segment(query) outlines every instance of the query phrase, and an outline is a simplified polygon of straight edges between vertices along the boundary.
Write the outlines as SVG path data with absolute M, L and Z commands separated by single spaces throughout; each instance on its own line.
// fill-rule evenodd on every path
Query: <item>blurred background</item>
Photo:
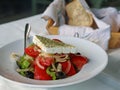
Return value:
M 11 21 L 17 20 L 23 18 L 35 15 L 43 12 L 45 9 L 53 0 L 0 0 L 0 24 L 5 23 Z
M 46 8 L 53 0 L 0 0 L 0 24 L 6 23 L 12 21 L 27 17 L 28 17 L 38 14 L 42 13 Z M 120 10 L 120 0 L 86 0 L 90 7 L 93 8 L 99 8 L 106 7 L 110 6 L 115 7 L 119 10 Z M 66 0 L 66 2 L 72 1 L 70 0 Z

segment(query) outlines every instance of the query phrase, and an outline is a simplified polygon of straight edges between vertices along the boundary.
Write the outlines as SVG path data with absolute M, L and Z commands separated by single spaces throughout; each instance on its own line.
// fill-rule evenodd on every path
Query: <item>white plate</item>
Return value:
M 65 42 L 73 45 L 76 46 L 81 54 L 87 56 L 89 59 L 89 63 L 84 66 L 80 72 L 75 75 L 71 76 L 71 77 L 59 80 L 44 81 L 40 80 L 35 80 L 24 77 L 20 75 L 16 72 L 16 63 L 10 59 L 10 55 L 13 51 L 14 52 L 18 53 L 23 54 L 23 40 L 19 40 L 11 43 L 5 46 L 0 49 L 0 74 L 3 78 L 11 83 L 13 83 L 17 85 L 27 86 L 34 87 L 57 87 L 70 85 L 80 83 L 89 79 L 95 76 L 101 72 L 106 66 L 108 62 L 108 57 L 106 53 L 102 48 L 95 44 L 89 41 L 77 38 L 64 36 L 47 36 L 45 37 L 53 38 L 57 38 Z

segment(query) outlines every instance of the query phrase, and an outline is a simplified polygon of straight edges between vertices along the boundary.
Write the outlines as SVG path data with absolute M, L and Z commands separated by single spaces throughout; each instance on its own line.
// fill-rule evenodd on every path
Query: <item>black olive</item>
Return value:
M 25 74 L 26 77 L 33 79 L 34 77 L 34 73 L 30 71 L 26 71 Z
M 58 72 L 56 72 L 56 77 L 57 79 L 61 79 L 66 78 L 66 74 L 64 72 L 60 71 Z
M 76 52 L 76 55 L 80 55 L 82 54 L 78 52 L 77 54 Z

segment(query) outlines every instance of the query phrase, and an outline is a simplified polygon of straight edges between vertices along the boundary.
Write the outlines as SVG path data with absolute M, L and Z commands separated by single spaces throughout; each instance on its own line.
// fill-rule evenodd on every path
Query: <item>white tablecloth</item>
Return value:
M 42 20 L 40 15 L 35 15 L 37 16 L 31 16 L 33 17 L 26 18 L 19 20 L 0 25 L 0 48 L 5 45 L 16 40 L 23 38 L 24 34 L 24 32 L 23 34 L 24 28 L 26 23 L 30 23 L 31 27 L 32 25 L 32 31 L 33 29 L 35 33 L 48 34 L 47 33 L 45 27 L 46 26 L 46 22 L 43 20 Z M 116 90 L 118 89 L 114 89 L 116 88 L 110 84 L 108 84 L 104 82 L 100 79 L 102 75 L 102 73 L 93 78 L 89 80 L 79 84 L 69 86 L 65 87 L 57 88 L 52 88 L 48 90 L 81 90 L 79 89 L 84 90 Z M 0 90 L 47 90 L 49 89 L 33 88 L 25 88 L 17 86 L 17 87 L 14 85 L 10 85 L 4 80 L 0 76 Z M 34 34 L 34 33 L 30 33 L 33 34 Z

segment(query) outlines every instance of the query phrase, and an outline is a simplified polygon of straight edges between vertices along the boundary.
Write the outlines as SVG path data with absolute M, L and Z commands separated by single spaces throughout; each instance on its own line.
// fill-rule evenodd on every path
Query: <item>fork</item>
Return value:
M 25 26 L 24 39 L 24 51 L 26 47 L 27 47 L 30 34 L 31 28 L 31 26 L 27 23 Z

